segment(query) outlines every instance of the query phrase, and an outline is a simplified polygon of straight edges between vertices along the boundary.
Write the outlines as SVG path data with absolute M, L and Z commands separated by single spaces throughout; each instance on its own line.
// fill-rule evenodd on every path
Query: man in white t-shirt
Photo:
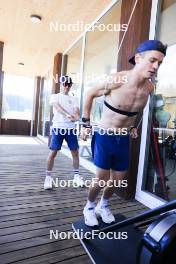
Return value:
M 72 155 L 73 161 L 74 177 L 74 181 L 78 187 L 84 185 L 82 178 L 79 174 L 79 154 L 78 150 L 79 148 L 77 136 L 77 131 L 75 126 L 75 122 L 80 119 L 80 114 L 78 98 L 69 95 L 69 92 L 72 85 L 72 79 L 67 76 L 63 76 L 60 78 L 61 88 L 61 93 L 51 95 L 50 101 L 50 105 L 52 105 L 54 114 L 52 122 L 52 134 L 50 146 L 50 151 L 48 159 L 47 164 L 46 176 L 44 184 L 44 189 L 52 189 L 52 180 L 51 173 L 53 168 L 54 162 L 57 152 L 61 149 L 64 138 L 65 139 L 70 150 Z

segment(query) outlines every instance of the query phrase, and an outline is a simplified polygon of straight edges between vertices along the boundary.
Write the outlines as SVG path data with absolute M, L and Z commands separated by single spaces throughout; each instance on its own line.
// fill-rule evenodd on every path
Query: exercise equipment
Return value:
M 152 124 L 151 129 L 151 147 L 153 154 L 155 158 L 156 164 L 156 169 L 160 180 L 161 186 L 163 197 L 165 200 L 169 200 L 168 196 L 168 192 L 165 179 L 164 170 L 161 159 L 160 153 L 159 151 L 158 138 L 157 133 L 156 135 L 154 131 L 154 127 Z
M 170 211 L 176 208 L 176 200 L 173 201 L 154 209 L 148 211 L 134 217 L 127 219 L 121 215 L 115 215 L 116 223 L 114 224 L 108 225 L 99 220 L 99 229 L 86 226 L 83 219 L 72 224 L 72 227 L 77 234 L 80 241 L 93 263 L 100 264 L 167 264 L 176 264 L 176 211 Z M 150 224 L 146 231 L 144 232 L 139 228 L 147 225 Z M 154 217 L 154 220 L 150 219 Z
M 174 213 L 167 213 L 161 216 L 149 226 L 139 244 L 138 252 L 137 253 L 137 263 L 142 264 L 149 264 L 147 263 L 154 264 L 176 263 L 176 212 L 172 212 Z

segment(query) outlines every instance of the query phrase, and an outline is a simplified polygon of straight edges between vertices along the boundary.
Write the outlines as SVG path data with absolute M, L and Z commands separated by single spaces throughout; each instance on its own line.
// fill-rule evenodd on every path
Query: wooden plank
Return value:
M 0 230 L 2 229 L 11 227 L 24 225 L 38 223 L 52 221 L 61 219 L 61 213 L 59 212 L 60 213 L 50 214 L 41 215 L 41 213 L 38 214 L 38 216 L 34 215 L 31 216 L 33 217 L 29 217 L 23 218 L 16 219 L 12 218 L 14 220 L 6 221 L 2 221 L 0 226 Z M 130 213 L 130 212 L 135 210 L 136 208 L 137 207 L 132 206 L 133 207 L 124 208 L 120 208 L 120 211 L 124 214 L 126 213 Z M 73 210 L 75 211 L 70 211 L 70 213 L 73 212 L 71 213 L 78 216 L 82 216 L 82 210 L 76 210 L 78 211 Z M 112 211 L 116 213 L 117 212 L 119 211 L 115 205 L 115 207 L 111 206 Z M 139 207 L 136 209 L 139 210 Z M 69 217 L 68 217 L 69 219 L 71 218 Z M 1 221 L 1 217 L 0 219 Z M 65 214 L 65 211 L 64 212 Z
M 88 259 L 87 255 L 83 255 L 81 256 L 73 257 L 70 259 L 62 261 L 57 262 L 55 263 L 66 264 L 77 264 L 81 263 L 88 264 L 92 264 L 91 260 L 89 259 Z
M 42 258 L 45 262 L 47 259 L 47 261 L 52 259 L 51 255 L 47 258 L 46 254 L 50 253 L 54 253 L 54 258 L 58 260 L 62 260 L 68 257 L 68 253 L 69 251 L 69 255 L 74 253 L 74 255 L 80 255 L 71 247 L 77 246 L 81 250 L 79 251 L 83 254 L 84 252 L 81 246 L 78 245 L 80 245 L 79 240 L 72 240 L 71 239 L 66 241 L 57 241 L 57 242 L 39 246 L 33 247 L 28 248 L 10 252 L 4 254 L 0 254 L 1 264 L 5 264 L 21 260 L 25 260 L 36 256 L 40 256 L 40 260 L 42 264 L 43 263 Z M 66 255 L 65 253 L 66 249 L 69 249 Z
M 24 247 L 24 245 L 26 245 L 24 240 L 32 238 L 36 238 L 44 236 L 49 235 L 48 229 L 44 228 L 40 228 L 36 230 L 35 229 L 35 233 L 33 230 L 28 230 L 26 233 L 26 231 L 18 233 L 19 234 L 13 233 L 15 234 L 10 234 L 3 236 L 1 236 L 0 242 L 0 246 L 2 244 L 12 243 L 18 241 L 22 242 Z M 53 231 L 54 230 L 57 229 L 59 232 L 72 229 L 71 228 L 71 224 L 70 223 L 68 224 L 64 223 L 66 224 L 58 226 L 58 224 L 51 227 Z M 76 218 L 75 219 L 76 221 Z
M 10 210 L 10 211 L 18 209 L 32 208 L 39 207 L 54 205 L 59 206 L 59 208 L 64 208 L 69 207 L 72 202 L 73 202 L 73 198 L 71 199 L 67 199 L 69 198 L 62 199 L 62 197 L 59 197 L 58 196 L 57 201 L 53 200 L 50 197 L 50 200 L 45 200 L 47 201 L 40 200 L 39 202 L 35 203 L 29 203 L 13 205 L 4 204 L 4 206 L 1 205 L 1 210 L 5 212 Z M 78 197 L 76 200 L 74 197 L 74 206 L 80 205 L 84 199 L 86 201 L 85 197 Z M 118 202 L 119 207 L 121 205 L 123 207 L 126 205 L 130 206 L 130 203 L 122 203 L 120 204 Z M 110 200 L 110 202 L 112 205 L 117 203 L 115 200 Z M 135 203 L 131 204 L 134 205 L 135 205 Z M 58 199 L 59 201 L 59 205 L 58 203 Z M 60 201 L 59 199 L 60 198 Z
M 52 252 L 50 253 L 46 252 L 46 254 L 28 258 L 29 259 L 24 259 L 24 258 L 20 261 L 15 262 L 15 264 L 46 264 L 53 263 L 51 264 L 58 263 L 62 263 L 63 260 L 70 260 L 73 258 L 77 259 L 76 258 L 84 255 L 85 256 L 84 250 L 83 250 L 82 246 L 77 246 L 67 249 L 61 250 L 58 252 Z M 2 264 L 10 264 L 7 262 L 2 262 Z M 86 256 L 87 258 L 87 260 L 89 260 L 88 256 Z M 80 262 L 76 262 L 79 264 L 80 264 Z M 90 260 L 89 262 L 86 263 L 90 263 Z
M 46 216 L 54 218 L 56 214 L 57 215 L 61 213 L 55 210 L 48 210 L 50 211 L 45 210 L 47 211 L 42 211 L 34 212 L 23 214 L 20 213 L 20 214 L 7 215 L 7 216 L 0 217 L 1 224 L 3 225 L 4 222 L 8 222 L 9 224 L 13 226 L 13 222 L 14 222 L 16 226 L 16 219 L 17 221 L 20 220 L 25 221 L 25 219 L 37 219 L 38 217 L 42 217 L 41 218 Z M 140 210 L 140 208 L 143 209 L 143 207 L 137 206 L 131 208 L 131 210 L 127 209 L 127 213 Z M 78 215 L 82 215 L 82 210 L 75 210 L 73 211 L 75 216 Z M 116 207 L 115 208 L 113 211 L 118 212 L 118 211 L 122 212 L 121 209 Z M 71 218 L 68 215 L 66 216 L 69 218 Z M 126 214 L 126 212 L 124 212 L 122 213 Z

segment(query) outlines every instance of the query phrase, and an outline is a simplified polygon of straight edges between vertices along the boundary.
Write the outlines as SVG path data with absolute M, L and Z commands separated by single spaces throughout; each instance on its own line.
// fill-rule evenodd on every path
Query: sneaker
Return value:
M 52 189 L 52 177 L 50 176 L 46 176 L 44 184 L 44 189 L 47 190 Z
M 99 204 L 98 204 L 95 209 L 95 213 L 96 215 L 101 217 L 103 222 L 107 224 L 112 224 L 110 223 L 115 222 L 115 218 L 114 215 L 113 215 L 108 207 L 109 206 L 102 207 L 101 208 Z
M 74 177 L 73 182 L 73 186 L 76 187 L 83 187 L 84 186 L 84 182 L 82 177 L 78 174 L 75 174 Z
M 87 208 L 85 206 L 83 212 L 85 223 L 88 227 L 89 226 L 93 227 L 94 226 L 98 226 L 99 223 L 98 222 L 95 212 L 95 208 L 91 207 L 93 208 Z

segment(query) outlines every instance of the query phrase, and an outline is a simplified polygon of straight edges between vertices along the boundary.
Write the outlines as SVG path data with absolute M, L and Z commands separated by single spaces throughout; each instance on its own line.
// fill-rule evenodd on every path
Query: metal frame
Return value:
M 148 129 L 147 130 L 150 121 L 149 120 L 150 98 L 144 110 L 141 139 L 140 151 L 138 167 L 137 183 L 136 188 L 136 192 L 135 199 L 142 203 L 150 208 L 154 208 L 161 205 L 165 204 L 165 200 L 147 191 L 142 190 L 142 187 L 144 175 L 144 165 L 146 150 L 147 133 Z M 159 12 L 161 5 L 161 0 L 153 0 L 152 3 L 150 26 L 149 39 L 155 39 L 159 17 L 160 12 Z

